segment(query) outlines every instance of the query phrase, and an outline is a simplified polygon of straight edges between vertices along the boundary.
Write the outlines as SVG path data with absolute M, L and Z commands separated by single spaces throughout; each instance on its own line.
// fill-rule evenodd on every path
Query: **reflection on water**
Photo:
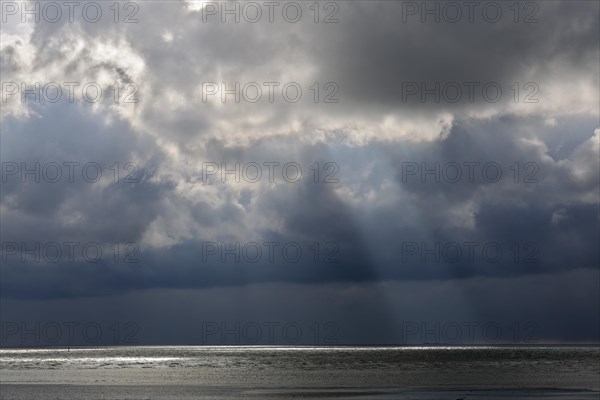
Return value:
M 84 398 L 112 399 L 147 398 L 173 399 L 232 398 L 342 398 L 455 399 L 459 398 L 512 399 L 532 398 L 541 399 L 597 399 L 600 388 L 600 349 L 595 347 L 299 347 L 255 346 L 206 346 L 140 347 L 121 347 L 57 349 L 0 349 L 1 399 Z M 55 393 L 56 397 L 47 397 L 49 393 Z

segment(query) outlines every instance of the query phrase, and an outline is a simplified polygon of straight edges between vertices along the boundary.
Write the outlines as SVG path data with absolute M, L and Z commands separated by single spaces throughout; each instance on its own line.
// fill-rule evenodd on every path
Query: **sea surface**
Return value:
M 45 399 L 162 399 L 338 399 L 508 399 L 596 400 L 600 398 L 600 348 L 596 347 L 288 347 L 266 346 L 205 346 L 149 347 L 118 347 L 59 349 L 0 349 L 0 398 L 30 400 Z

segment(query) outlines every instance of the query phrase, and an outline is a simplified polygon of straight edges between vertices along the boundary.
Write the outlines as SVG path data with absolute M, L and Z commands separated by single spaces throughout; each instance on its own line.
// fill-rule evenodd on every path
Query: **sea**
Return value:
M 0 349 L 0 398 L 8 400 L 71 399 L 175 400 L 188 399 L 437 399 L 465 400 L 486 399 L 511 399 L 600 400 L 600 348 L 593 346 L 571 347 L 561 346 L 509 347 L 309 347 L 273 346 L 121 346 L 120 347 L 7 349 Z

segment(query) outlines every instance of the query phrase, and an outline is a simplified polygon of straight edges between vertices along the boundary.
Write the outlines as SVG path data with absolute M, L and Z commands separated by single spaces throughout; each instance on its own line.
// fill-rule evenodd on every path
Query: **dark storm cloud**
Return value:
M 91 344 L 82 340 L 81 328 L 90 322 L 100 325 L 104 331 L 102 345 L 122 344 L 122 337 L 116 344 L 112 335 L 115 323 L 122 327 L 127 323 L 134 323 L 137 327 L 134 338 L 142 344 L 249 344 L 242 336 L 237 342 L 231 333 L 221 342 L 221 324 L 231 331 L 255 323 L 263 329 L 262 344 L 268 344 L 265 324 L 278 323 L 278 330 L 286 323 L 297 323 L 303 330 L 299 344 L 326 344 L 322 337 L 315 342 L 314 335 L 315 322 L 322 326 L 328 322 L 336 324 L 337 329 L 333 338 L 340 344 L 423 344 L 421 333 L 428 329 L 426 337 L 431 342 L 435 333 L 452 325 L 461 327 L 460 344 L 494 344 L 482 338 L 482 327 L 487 324 L 502 328 L 502 344 L 530 344 L 562 341 L 593 342 L 598 338 L 598 271 L 578 270 L 555 275 L 543 274 L 512 279 L 492 278 L 466 280 L 457 285 L 447 281 L 409 282 L 393 282 L 355 285 L 326 285 L 262 284 L 201 290 L 155 290 L 137 291 L 110 296 L 73 299 L 30 300 L 4 299 L 0 306 L 4 323 L 17 323 L 16 334 L 7 335 L 3 345 L 19 345 L 21 322 L 32 332 L 37 322 L 42 327 L 54 323 L 78 322 L 75 341 L 83 345 Z M 216 324 L 220 331 L 207 342 L 206 323 Z M 405 328 L 409 325 L 418 327 L 416 334 L 407 337 Z M 295 344 L 284 340 L 279 332 L 274 344 Z M 41 346 L 44 342 L 34 343 L 30 333 L 25 343 Z M 473 327 L 473 338 L 467 333 L 469 324 Z M 62 344 L 67 343 L 64 329 Z
M 392 279 L 441 280 L 479 276 L 517 276 L 580 268 L 596 268 L 599 260 L 594 245 L 598 241 L 596 204 L 584 198 L 594 196 L 598 174 L 592 158 L 586 161 L 583 154 L 578 154 L 579 161 L 588 163 L 590 175 L 573 186 L 573 169 L 545 156 L 535 145 L 523 146 L 524 133 L 515 130 L 520 121 L 510 120 L 458 125 L 445 139 L 430 143 L 376 144 L 355 149 L 338 143 L 307 145 L 282 140 L 262 140 L 255 146 L 223 147 L 214 142 L 208 145 L 210 159 L 232 164 L 271 161 L 276 147 L 279 160 L 294 160 L 305 166 L 334 159 L 340 170 L 338 184 L 314 183 L 311 176 L 294 184 L 280 184 L 275 187 L 249 184 L 245 190 L 230 192 L 221 206 L 177 198 L 173 185 L 144 182 L 132 186 L 113 184 L 103 189 L 97 202 L 92 197 L 79 208 L 88 222 L 81 233 L 52 224 L 35 235 L 25 234 L 37 230 L 17 228 L 15 214 L 5 216 L 10 232 L 21 240 L 29 236 L 31 241 L 45 231 L 46 239 L 72 234 L 91 240 L 134 242 L 142 240 L 142 233 L 157 216 L 166 212 L 163 199 L 177 200 L 178 213 L 188 209 L 190 217 L 184 224 L 198 228 L 196 236 L 172 246 L 155 248 L 142 243 L 136 264 L 118 265 L 104 259 L 100 264 L 50 265 L 42 269 L 23 265 L 13 255 L 3 271 L 3 294 L 9 297 L 56 297 L 101 294 L 141 288 L 185 288 L 240 285 L 257 282 L 293 282 L 306 283 L 348 281 L 360 282 Z M 403 176 L 403 164 L 427 165 L 470 162 L 497 163 L 505 175 L 498 183 L 483 180 L 480 167 L 472 183 L 465 172 L 459 183 L 417 175 Z M 257 264 L 250 261 L 238 249 L 239 263 L 221 250 L 205 258 L 207 242 L 232 247 L 237 242 L 242 245 L 259 242 L 300 243 L 305 255 L 294 262 L 279 256 L 269 262 L 266 252 Z M 512 168 L 515 162 L 536 164 L 536 183 L 515 182 Z M 309 249 L 313 242 L 332 245 L 333 262 L 315 261 Z M 268 226 L 228 233 L 227 226 L 241 227 L 260 217 L 276 222 L 276 228 Z M 422 258 L 422 252 L 451 243 L 459 246 L 464 254 L 457 260 L 439 250 Z M 497 246 L 503 254 L 498 261 L 490 261 L 483 255 L 483 246 L 493 243 L 490 259 L 494 259 Z M 377 195 L 374 204 L 353 198 L 374 191 Z M 363 176 L 364 156 L 371 157 L 372 175 Z M 208 186 L 228 192 L 228 186 L 216 181 Z M 464 243 L 473 243 L 474 259 L 469 258 Z M 191 187 L 208 185 L 195 176 Z M 589 134 L 579 146 L 585 148 L 585 141 L 594 142 Z M 293 152 L 287 154 L 282 151 L 283 142 Z M 251 198 L 242 208 L 244 193 Z M 216 237 L 204 229 L 217 229 Z M 110 230 L 114 224 L 120 225 L 119 230 Z
M 599 14 L 598 4 L 591 2 L 540 2 L 536 23 L 513 23 L 507 3 L 501 3 L 505 17 L 496 23 L 488 22 L 478 14 L 473 23 L 468 21 L 467 13 L 459 22 L 432 23 L 433 17 L 429 16 L 428 23 L 422 23 L 419 15 L 413 16 L 402 22 L 405 2 L 357 2 L 351 6 L 343 7 L 343 17 L 338 30 L 326 31 L 333 36 L 325 40 L 315 40 L 316 53 L 321 61 L 320 76 L 333 76 L 344 90 L 344 99 L 369 107 L 382 107 L 386 109 L 402 106 L 419 109 L 428 108 L 466 108 L 477 109 L 485 103 L 481 97 L 481 86 L 487 82 L 499 82 L 505 91 L 502 100 L 512 99 L 507 88 L 515 82 L 535 81 L 541 88 L 541 98 L 559 68 L 566 72 L 560 78 L 568 81 L 583 75 L 597 74 Z M 430 90 L 436 82 L 449 83 L 479 82 L 480 86 L 475 90 L 478 99 L 471 105 L 467 100 L 466 87 L 463 99 L 454 105 L 449 102 L 435 103 L 431 94 L 423 104 L 420 93 L 403 99 L 404 82 L 426 83 Z M 317 29 L 316 37 L 326 33 Z
M 94 115 L 90 109 L 78 109 L 65 102 L 39 108 L 39 116 L 33 118 L 25 125 L 13 120 L 3 121 L 2 154 L 3 169 L 2 196 L 4 205 L 3 216 L 3 241 L 19 241 L 35 238 L 42 240 L 76 238 L 106 242 L 114 240 L 138 240 L 157 211 L 156 207 L 165 188 L 151 183 L 152 168 L 156 166 L 161 156 L 151 141 L 133 134 L 124 123 L 117 121 L 107 126 L 102 115 Z M 139 182 L 136 186 L 122 182 L 130 171 L 122 169 L 129 162 L 140 164 L 139 159 L 144 159 L 144 167 L 138 169 L 132 178 Z M 74 215 L 80 215 L 80 219 L 75 225 L 64 221 Z M 115 162 L 119 165 L 119 177 L 115 177 Z M 58 165 L 60 170 L 50 166 Z M 92 167 L 85 170 L 86 165 Z

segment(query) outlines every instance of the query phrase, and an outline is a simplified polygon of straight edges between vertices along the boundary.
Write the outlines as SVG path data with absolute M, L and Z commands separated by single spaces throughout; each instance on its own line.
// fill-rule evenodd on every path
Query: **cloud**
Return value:
M 177 2 L 140 3 L 136 23 L 124 24 L 105 18 L 98 22 L 3 23 L 0 56 L 3 83 L 1 125 L 3 174 L 0 211 L 3 247 L 2 298 L 25 300 L 134 296 L 137 291 L 209 290 L 241 290 L 250 284 L 280 287 L 349 286 L 371 293 L 379 283 L 416 292 L 427 285 L 466 285 L 470 282 L 537 282 L 596 273 L 598 265 L 599 139 L 598 3 L 581 1 L 539 3 L 539 23 L 514 23 L 509 9 L 498 24 L 477 17 L 475 21 L 421 23 L 418 16 L 403 22 L 403 2 L 339 3 L 338 23 L 314 23 L 310 12 L 300 21 L 220 23 L 217 17 L 202 23 L 204 9 Z M 42 244 L 72 242 L 97 244 L 105 253 L 94 264 L 78 253 L 75 262 L 26 262 L 5 243 L 29 249 Z M 5 83 L 56 83 L 64 89 L 60 102 L 24 102 Z M 264 255 L 257 264 L 222 250 L 258 244 Z M 206 95 L 206 83 L 222 89 L 222 82 L 230 90 L 239 82 L 241 102 L 232 95 Z M 87 83 L 96 83 L 103 93 L 101 101 L 89 102 L 81 88 Z M 53 184 L 42 171 L 53 163 L 63 165 L 63 179 Z M 102 166 L 102 178 L 93 183 L 79 168 L 90 164 Z M 303 255 L 293 263 L 280 251 L 286 245 L 301 246 Z M 283 88 L 290 83 L 302 89 L 302 98 L 291 102 Z M 260 180 L 236 179 L 232 174 L 252 173 L 260 166 Z M 276 262 L 268 262 L 268 243 L 278 243 Z M 65 82 L 79 82 L 71 102 L 66 95 Z M 78 163 L 74 183 L 68 180 L 66 163 Z M 34 168 L 39 163 L 40 182 L 21 170 Z M 257 102 L 243 100 L 259 87 L 262 95 Z M 498 102 L 487 97 L 498 86 L 503 90 Z M 458 102 L 447 101 L 458 87 L 463 92 Z M 502 249 L 499 261 L 484 251 Z M 349 293 L 337 289 L 331 298 L 345 298 Z M 438 83 L 441 89 L 436 95 L 426 93 Z M 476 243 L 472 260 L 466 243 Z M 114 101 L 115 87 L 120 89 L 120 102 Z M 462 253 L 459 261 L 452 260 L 458 247 Z M 289 177 L 299 166 L 302 176 Z M 483 294 L 474 290 L 472 303 Z M 131 94 L 136 102 L 122 101 Z M 129 254 L 136 262 L 124 263 Z

